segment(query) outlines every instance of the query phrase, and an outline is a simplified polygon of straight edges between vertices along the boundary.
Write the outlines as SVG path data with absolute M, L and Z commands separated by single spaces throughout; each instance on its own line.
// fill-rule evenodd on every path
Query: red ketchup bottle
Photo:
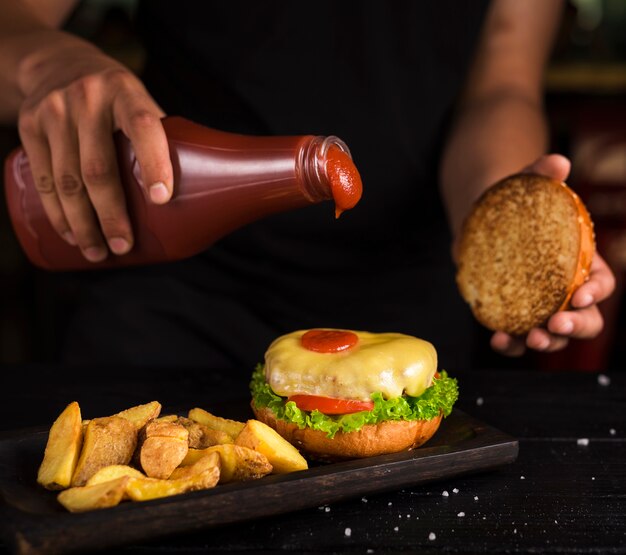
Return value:
M 267 216 L 327 200 L 334 200 L 337 216 L 357 203 L 361 195 L 361 180 L 346 145 L 335 136 L 250 136 L 214 130 L 177 116 L 163 118 L 174 171 L 174 192 L 169 204 L 158 205 L 151 203 L 146 185 L 141 180 L 140 169 L 129 141 L 120 131 L 115 134 L 119 169 L 135 239 L 132 251 L 120 256 L 111 254 L 102 262 L 94 263 L 86 260 L 78 248 L 65 242 L 50 225 L 34 185 L 28 159 L 22 147 L 15 150 L 5 160 L 5 191 L 10 218 L 20 245 L 33 265 L 49 270 L 84 270 L 166 262 L 190 257 L 211 246 L 214 242 L 240 227 Z

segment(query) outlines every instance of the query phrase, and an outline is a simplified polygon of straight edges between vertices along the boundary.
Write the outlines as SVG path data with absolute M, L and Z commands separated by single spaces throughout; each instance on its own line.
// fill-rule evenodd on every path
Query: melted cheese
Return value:
M 272 389 L 280 396 L 303 394 L 340 398 L 366 400 L 375 392 L 381 392 L 385 398 L 396 398 L 405 393 L 412 396 L 419 396 L 431 383 L 437 367 L 437 354 L 433 345 L 427 341 L 399 333 L 375 333 L 354 331 L 360 339 L 357 345 L 348 351 L 337 353 L 320 353 L 307 350 L 301 344 L 301 337 L 307 330 L 300 330 L 279 337 L 270 345 L 265 355 L 265 376 Z

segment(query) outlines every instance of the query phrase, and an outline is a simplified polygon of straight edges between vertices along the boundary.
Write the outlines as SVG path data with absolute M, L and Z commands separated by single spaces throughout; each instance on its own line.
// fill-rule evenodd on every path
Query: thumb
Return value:
M 522 173 L 534 173 L 552 178 L 559 181 L 564 181 L 568 178 L 571 168 L 571 163 L 568 158 L 560 154 L 547 154 L 542 156 L 522 170 Z

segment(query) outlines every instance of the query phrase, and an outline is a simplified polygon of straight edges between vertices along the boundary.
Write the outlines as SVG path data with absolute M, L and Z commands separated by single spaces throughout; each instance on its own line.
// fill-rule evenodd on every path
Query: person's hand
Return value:
M 24 99 L 19 113 L 18 126 L 19 134 L 30 163 L 35 184 L 52 227 L 67 243 L 77 246 L 88 261 L 97 262 L 106 258 L 111 252 L 118 256 L 126 253 L 133 247 L 133 235 L 118 171 L 112 132 L 120 129 L 130 139 L 140 167 L 143 181 L 149 188 L 151 198 L 154 203 L 166 203 L 172 195 L 173 175 L 167 141 L 160 118 L 165 114 L 132 72 L 91 45 L 64 33 L 58 33 L 52 43 L 23 65 L 20 82 Z
M 593 339 L 603 330 L 603 319 L 597 304 L 610 296 L 615 288 L 615 276 L 601 256 L 596 252 L 592 260 L 589 279 L 575 291 L 570 301 L 571 309 L 554 314 L 548 321 L 545 327 L 532 329 L 525 338 L 517 338 L 500 331 L 494 333 L 491 339 L 491 347 L 502 354 L 510 356 L 521 356 L 527 348 L 547 352 L 557 351 L 566 347 L 570 338 L 583 339 Z M 564 182 L 569 175 L 570 163 L 568 159 L 560 155 L 545 155 L 523 171 L 545 175 Z

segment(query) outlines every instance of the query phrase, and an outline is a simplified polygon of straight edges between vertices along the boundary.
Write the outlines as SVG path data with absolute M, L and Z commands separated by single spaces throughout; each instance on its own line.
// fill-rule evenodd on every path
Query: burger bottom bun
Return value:
M 337 432 L 333 438 L 328 438 L 325 432 L 308 428 L 301 429 L 295 424 L 277 418 L 274 412 L 267 408 L 256 408 L 252 402 L 252 409 L 257 419 L 272 427 L 283 437 L 310 458 L 322 461 L 336 461 L 346 459 L 360 458 L 403 451 L 418 447 L 430 439 L 438 429 L 442 419 L 441 415 L 430 420 L 398 421 L 385 421 L 375 425 L 365 425 L 357 432 Z

